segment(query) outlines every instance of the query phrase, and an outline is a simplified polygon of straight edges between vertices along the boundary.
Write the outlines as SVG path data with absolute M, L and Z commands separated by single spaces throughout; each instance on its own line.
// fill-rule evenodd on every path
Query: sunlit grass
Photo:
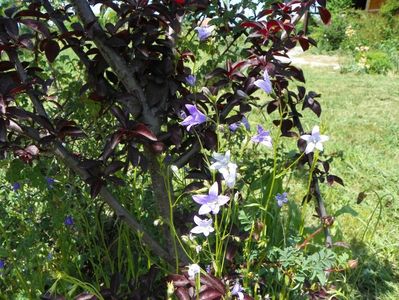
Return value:
M 344 205 L 349 205 L 358 213 L 357 217 L 346 213 L 336 219 L 335 231 L 341 231 L 343 241 L 350 243 L 353 248 L 353 257 L 359 259 L 359 268 L 352 274 L 347 277 L 349 290 L 352 296 L 361 299 L 397 299 L 399 292 L 398 264 L 399 260 L 399 205 L 398 201 L 399 191 L 399 78 L 379 75 L 365 75 L 343 74 L 328 68 L 317 69 L 313 68 L 304 68 L 308 90 L 313 90 L 322 94 L 321 100 L 323 111 L 321 120 L 324 130 L 331 138 L 326 145 L 326 154 L 334 157 L 330 171 L 344 179 L 345 187 L 336 186 L 323 188 L 329 213 L 333 214 Z M 361 204 L 356 203 L 357 195 L 366 190 L 367 196 Z M 306 127 L 310 128 L 315 124 L 306 117 Z M 381 215 L 379 215 L 379 202 L 382 207 Z M 367 231 L 366 231 L 368 220 L 372 217 Z M 376 207 L 376 213 L 372 215 Z M 319 122 L 314 118 L 314 122 Z

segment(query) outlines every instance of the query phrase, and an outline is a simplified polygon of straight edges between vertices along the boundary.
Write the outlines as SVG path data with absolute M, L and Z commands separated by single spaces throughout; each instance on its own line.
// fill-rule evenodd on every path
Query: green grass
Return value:
M 357 213 L 339 215 L 336 220 L 334 230 L 338 236 L 342 233 L 342 241 L 350 243 L 353 250 L 353 257 L 359 260 L 358 269 L 346 275 L 349 299 L 399 299 L 399 205 L 398 201 L 399 191 L 399 78 L 379 75 L 365 75 L 345 74 L 329 69 L 303 68 L 307 79 L 306 87 L 322 94 L 321 102 L 323 110 L 322 123 L 325 133 L 330 136 L 330 141 L 325 144 L 325 154 L 334 156 L 330 172 L 344 179 L 345 186 L 322 187 L 330 214 L 333 214 L 343 206 L 348 205 Z M 368 195 L 360 205 L 356 203 L 357 195 L 364 190 Z M 308 129 L 314 125 L 309 118 L 310 114 L 304 118 Z

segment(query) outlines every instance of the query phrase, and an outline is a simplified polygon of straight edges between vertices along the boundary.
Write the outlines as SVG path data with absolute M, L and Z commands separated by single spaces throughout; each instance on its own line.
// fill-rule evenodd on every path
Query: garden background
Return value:
M 357 11 L 350 0 L 334 0 L 311 8 L 306 35 L 300 32 L 305 27 L 301 18 L 296 25 L 295 34 L 285 28 L 272 33 L 274 44 L 261 43 L 257 35 L 239 35 L 239 22 L 248 22 L 244 28 L 255 31 L 253 13 L 260 11 L 258 4 L 250 2 L 207 4 L 194 1 L 188 10 L 186 1 L 153 1 L 161 6 L 150 12 L 140 9 L 148 4 L 131 1 L 91 1 L 94 6 L 101 27 L 106 28 L 108 37 L 114 36 L 112 49 L 124 54 L 127 49 L 134 48 L 134 58 L 143 56 L 151 62 L 151 69 L 135 59 L 137 78 L 146 78 L 141 85 L 150 84 L 159 67 L 151 53 L 165 46 L 179 51 L 165 51 L 178 67 L 169 71 L 175 82 L 173 104 L 165 108 L 165 122 L 155 134 L 141 123 L 140 116 L 129 119 L 125 105 L 130 99 L 122 79 L 103 61 L 87 71 L 67 39 L 76 38 L 90 59 L 101 56 L 90 33 L 79 35 L 93 25 L 89 22 L 80 27 L 78 14 L 73 6 L 65 10 L 65 2 L 77 3 L 86 1 L 50 1 L 51 5 L 69 18 L 60 18 L 75 35 L 58 32 L 58 23 L 39 14 L 49 13 L 48 6 L 35 6 L 36 1 L 1 1 L 1 89 L 7 113 L 2 111 L 0 178 L 0 299 L 194 299 L 383 299 L 397 299 L 399 295 L 399 224 L 399 15 L 399 1 L 386 0 L 378 12 Z M 226 203 L 212 206 L 206 216 L 214 218 L 214 235 L 195 234 L 193 218 L 199 209 L 197 195 L 210 195 L 217 181 L 219 198 L 224 195 Z M 111 8 L 113 3 L 131 5 L 132 19 L 143 13 L 149 21 L 139 25 L 144 31 L 132 32 L 132 43 L 125 44 L 115 25 L 121 17 Z M 11 54 L 14 47 L 23 62 L 34 92 L 25 87 L 10 92 L 6 84 L 11 72 L 18 72 L 18 59 Z M 76 156 L 90 176 L 84 180 L 51 152 L 58 142 Z M 305 146 L 299 143 L 317 126 L 330 139 L 323 143 L 323 151 L 315 150 L 307 167 Z M 281 69 L 271 69 L 267 63 L 245 68 L 233 62 L 247 59 L 245 49 L 259 50 L 256 45 L 272 49 L 261 53 Z M 134 230 L 124 214 L 103 201 L 105 184 L 119 202 L 145 230 Z M 169 35 L 162 25 L 154 25 L 159 15 L 167 16 L 158 23 L 182 22 L 182 32 L 174 45 L 158 41 Z M 100 72 L 119 93 L 118 108 L 90 73 Z M 39 131 L 41 139 L 30 143 L 26 134 L 12 133 L 10 120 Z M 236 164 L 238 172 L 218 170 L 216 153 L 224 154 L 230 151 L 229 164 Z M 144 232 L 179 258 L 180 262 L 156 254 Z M 287 94 L 279 93 L 280 84 L 286 79 L 297 98 L 297 109 L 292 109 Z M 39 97 L 54 126 L 33 115 L 38 109 L 30 100 Z M 166 186 L 166 208 L 158 203 L 154 177 Z M 293 65 L 302 68 L 304 77 L 284 64 L 285 58 L 267 56 L 284 50 Z M 296 14 L 291 5 L 278 7 L 267 1 L 263 8 L 273 7 L 276 16 L 284 16 L 284 9 Z M 158 83 L 143 90 L 156 98 L 166 92 Z M 322 216 L 314 208 L 320 194 L 329 216 Z M 151 42 L 160 47 L 156 49 L 139 48 L 149 42 L 140 36 L 159 34 Z M 52 33 L 43 40 L 47 30 L 25 20 L 44 20 Z M 186 150 L 195 149 L 199 155 L 178 165 Z M 230 23 L 243 7 L 247 8 L 244 18 L 234 25 Z M 282 50 L 277 42 L 292 35 L 296 45 L 286 43 Z M 189 131 L 184 122 L 190 115 L 198 117 Z M 217 27 L 209 36 L 202 36 L 198 27 L 206 28 Z M 334 245 L 326 248 L 326 230 L 330 232 Z M 123 138 L 115 139 L 120 123 L 124 126 Z M 17 30 L 8 23 L 13 17 L 19 21 Z M 194 104 L 201 116 L 183 104 Z M 225 116 L 223 108 L 238 105 Z M 300 129 L 295 118 L 300 116 L 304 127 Z M 178 11 L 186 9 L 184 22 Z M 20 11 L 6 11 L 14 4 Z M 44 141 L 45 133 L 56 137 Z M 23 42 L 33 40 L 33 49 Z M 306 87 L 306 95 L 300 96 L 302 86 Z M 154 102 L 162 111 L 164 102 Z M 316 192 L 313 174 L 318 175 Z M 255 85 L 255 79 L 267 85 Z M 162 209 L 172 213 L 162 216 Z M 168 239 L 169 230 L 174 238 Z

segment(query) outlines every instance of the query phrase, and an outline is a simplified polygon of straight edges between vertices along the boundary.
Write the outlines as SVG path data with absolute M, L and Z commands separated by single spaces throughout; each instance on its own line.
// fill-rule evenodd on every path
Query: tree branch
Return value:
M 159 133 L 160 127 L 159 117 L 158 119 L 151 110 L 148 104 L 143 90 L 135 78 L 131 69 L 129 69 L 127 62 L 111 47 L 107 43 L 107 36 L 97 21 L 97 19 L 86 0 L 73 0 L 77 13 L 84 26 L 92 31 L 91 37 L 102 55 L 108 64 L 116 74 L 119 79 L 129 93 L 137 98 L 138 102 L 139 103 L 131 104 L 130 110 L 135 111 L 134 105 L 140 104 L 142 111 L 142 118 L 144 122 L 149 125 L 155 134 Z
M 174 265 L 174 258 L 170 256 L 168 252 L 160 246 L 158 242 L 150 236 L 150 235 L 136 220 L 126 209 L 121 206 L 119 202 L 106 187 L 103 186 L 99 194 L 107 204 L 111 207 L 118 217 L 122 220 L 134 231 L 142 235 L 142 240 L 152 251 L 156 255 L 163 259 L 171 265 Z M 91 176 L 87 170 L 79 167 L 80 161 L 63 146 L 60 141 L 55 141 L 53 151 L 64 163 L 84 180 L 88 179 Z M 9 53 L 10 61 L 14 62 L 18 74 L 23 84 L 27 82 L 27 75 L 20 62 L 15 52 Z M 35 94 L 31 91 L 27 92 L 35 108 L 39 115 L 48 119 L 48 116 L 42 104 Z M 20 130 L 17 126 L 13 126 L 13 129 L 29 137 L 39 143 L 40 143 L 40 138 L 36 132 Z

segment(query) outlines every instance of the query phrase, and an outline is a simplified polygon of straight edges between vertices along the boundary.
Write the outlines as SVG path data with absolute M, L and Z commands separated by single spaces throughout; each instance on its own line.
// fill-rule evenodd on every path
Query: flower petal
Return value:
M 329 136 L 324 135 L 320 135 L 319 140 L 321 141 L 319 142 L 324 142 L 329 140 Z
M 194 216 L 194 220 L 195 224 L 200 225 L 201 225 L 202 221 L 198 216 Z
M 315 145 L 315 148 L 321 151 L 323 151 L 323 144 L 321 142 L 317 142 Z
M 313 127 L 312 131 L 312 135 L 316 135 L 320 133 L 319 126 L 318 127 L 317 125 Z
M 195 234 L 199 234 L 203 233 L 203 227 L 199 226 L 197 226 L 193 228 L 190 230 L 190 232 Z
M 196 203 L 201 204 L 201 205 L 206 204 L 210 202 L 210 198 L 209 195 L 193 195 L 192 198 Z
M 308 154 L 314 151 L 315 145 L 315 144 L 311 142 L 312 143 L 308 143 L 305 150 L 305 153 Z
M 308 134 L 300 136 L 300 138 L 306 141 L 310 141 L 311 137 L 311 135 L 306 135 Z
M 222 206 L 227 203 L 230 199 L 230 197 L 222 195 L 220 196 L 218 196 L 217 200 L 217 204 L 220 206 Z
M 211 196 L 216 197 L 218 194 L 218 183 L 216 182 L 214 183 L 213 183 L 209 190 L 209 196 Z
M 205 204 L 201 206 L 198 212 L 199 215 L 202 215 L 210 213 L 212 209 L 211 208 L 209 205 Z

